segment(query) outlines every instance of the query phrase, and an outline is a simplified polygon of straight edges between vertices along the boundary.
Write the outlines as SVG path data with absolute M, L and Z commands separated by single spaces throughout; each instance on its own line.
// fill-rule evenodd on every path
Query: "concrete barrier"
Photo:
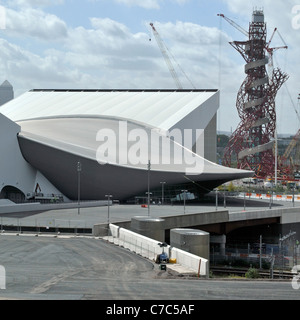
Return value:
M 197 274 L 204 277 L 209 277 L 209 261 L 206 259 L 190 253 L 180 249 L 176 248 L 172 248 L 171 250 L 172 254 L 171 253 L 172 258 L 176 259 L 176 262 L 185 267 L 193 271 Z
M 162 253 L 162 248 L 158 245 L 158 241 L 144 236 L 136 233 L 132 231 L 125 229 L 111 223 L 109 226 L 111 236 L 106 237 L 107 240 L 128 249 L 149 259 L 155 261 L 157 256 Z M 169 253 L 169 258 L 173 258 L 177 260 L 175 261 L 182 266 L 187 268 L 200 276 L 209 277 L 209 262 L 208 260 L 180 249 L 172 247 L 168 245 L 164 250 Z

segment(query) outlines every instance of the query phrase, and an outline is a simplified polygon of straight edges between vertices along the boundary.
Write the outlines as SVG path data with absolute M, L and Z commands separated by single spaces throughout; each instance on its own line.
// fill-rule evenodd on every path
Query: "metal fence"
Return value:
M 1 233 L 8 231 L 24 232 L 28 231 L 33 232 L 62 232 L 60 231 L 71 233 L 92 233 L 92 227 L 88 226 L 86 220 L 64 219 L 46 219 L 32 218 L 32 221 L 28 222 L 20 218 L 14 218 L 0 217 L 0 227 Z
M 256 244 L 241 245 L 237 245 L 233 247 L 227 246 L 222 250 L 216 246 L 211 246 L 210 253 L 210 263 L 213 267 L 219 265 L 237 267 L 252 267 L 264 269 L 291 270 L 296 265 L 300 265 L 300 246 L 293 242 L 283 244 L 263 244 L 261 248 Z

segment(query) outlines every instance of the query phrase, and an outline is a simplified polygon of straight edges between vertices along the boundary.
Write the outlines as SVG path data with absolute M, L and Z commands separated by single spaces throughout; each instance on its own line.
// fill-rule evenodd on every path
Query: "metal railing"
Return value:
M 4 217 L 0 217 L 0 227 L 1 233 L 8 232 L 20 232 L 18 233 L 27 232 L 33 232 L 40 233 L 44 232 L 65 233 L 92 233 L 92 227 L 88 226 L 86 220 L 62 219 L 47 219 L 49 220 L 41 219 L 37 219 L 39 218 L 34 219 L 34 223 L 29 223 L 19 218 Z

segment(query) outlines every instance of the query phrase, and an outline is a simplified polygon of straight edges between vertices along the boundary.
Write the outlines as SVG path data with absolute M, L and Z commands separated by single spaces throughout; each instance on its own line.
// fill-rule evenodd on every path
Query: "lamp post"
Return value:
M 164 184 L 165 186 L 166 182 L 160 182 L 160 183 L 162 186 L 162 205 L 164 205 Z
M 82 168 L 82 166 L 80 162 L 78 161 L 77 165 L 78 181 L 78 216 L 80 213 L 80 176 Z
M 150 196 L 153 194 L 150 192 L 146 192 L 146 194 L 148 198 L 148 203 L 147 208 L 148 206 L 148 218 L 150 215 Z
M 184 194 L 184 215 L 186 211 L 185 204 L 186 206 L 186 192 L 188 192 L 188 190 L 181 190 Z
M 245 189 L 244 191 L 244 211 L 246 211 L 246 204 L 245 193 Z
M 151 163 L 149 159 L 148 164 L 148 192 L 146 193 L 148 197 L 148 202 L 147 200 L 148 206 L 148 216 L 150 216 L 150 193 L 151 195 L 150 190 L 150 179 Z
M 262 235 L 260 235 L 260 240 L 259 244 L 260 242 L 259 249 L 259 268 L 262 269 Z
M 109 194 L 104 196 L 108 198 L 108 215 L 107 219 L 108 225 L 110 222 L 110 200 L 113 196 Z
M 292 197 L 293 208 L 295 205 L 295 201 L 294 203 L 295 199 L 295 186 L 293 183 L 292 187 L 293 191 L 293 199 Z

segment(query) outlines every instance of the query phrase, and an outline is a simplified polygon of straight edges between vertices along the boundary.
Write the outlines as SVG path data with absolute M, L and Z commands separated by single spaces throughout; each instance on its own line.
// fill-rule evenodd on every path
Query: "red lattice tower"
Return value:
M 269 48 L 271 40 L 267 44 L 266 39 L 267 34 L 263 11 L 253 11 L 253 18 L 249 28 L 249 40 L 245 41 L 235 41 L 230 43 L 242 56 L 246 62 L 245 69 L 247 76 L 242 85 L 238 93 L 236 106 L 241 120 L 237 128 L 232 135 L 226 148 L 224 153 L 223 164 L 230 167 L 235 157 L 237 163 L 237 167 L 241 169 L 249 169 L 255 172 L 259 177 L 273 176 L 275 168 L 275 158 L 273 152 L 276 122 L 275 98 L 279 89 L 289 77 L 278 68 L 274 69 L 272 61 L 272 55 L 275 48 Z M 266 65 L 269 63 L 272 67 L 271 74 L 267 74 Z M 270 60 L 266 54 L 266 53 L 270 55 Z

